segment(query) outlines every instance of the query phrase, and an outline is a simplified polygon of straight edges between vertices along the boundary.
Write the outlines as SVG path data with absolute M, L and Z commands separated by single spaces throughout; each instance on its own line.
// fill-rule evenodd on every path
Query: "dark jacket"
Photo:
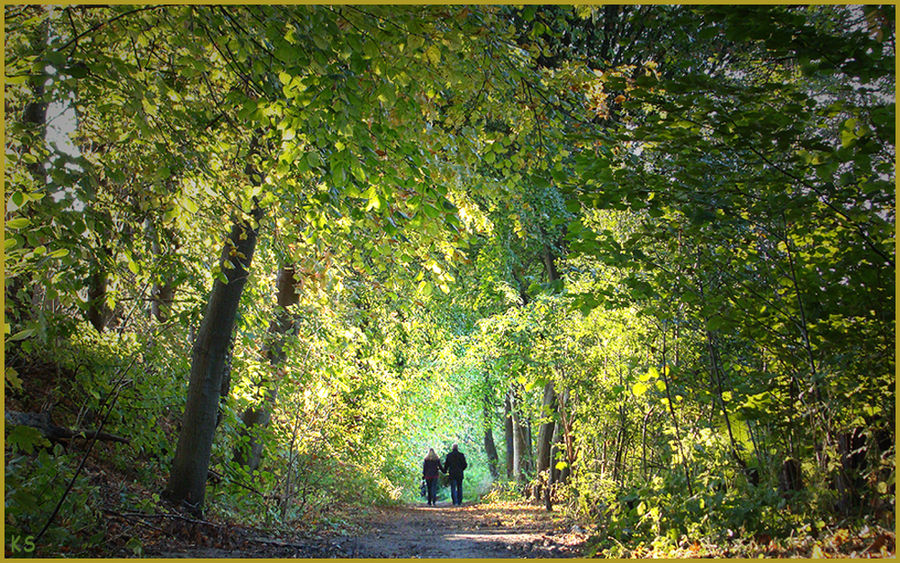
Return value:
M 439 473 L 444 471 L 439 459 L 429 459 L 425 458 L 423 465 L 423 479 L 434 479 L 438 477 Z
M 457 450 L 456 451 L 452 451 L 447 455 L 445 463 L 444 462 L 445 471 L 449 474 L 450 478 L 457 479 L 463 479 L 463 472 L 467 467 L 467 463 L 464 454 L 463 454 Z

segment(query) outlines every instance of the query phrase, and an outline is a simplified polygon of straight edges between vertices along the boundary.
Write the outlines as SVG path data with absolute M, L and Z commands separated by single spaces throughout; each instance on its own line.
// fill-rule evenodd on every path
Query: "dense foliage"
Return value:
M 267 526 L 322 526 L 341 504 L 413 501 L 427 447 L 445 454 L 456 441 L 471 460 L 464 491 L 472 499 L 494 487 L 598 523 L 596 549 L 615 556 L 630 546 L 816 534 L 822 527 L 892 526 L 895 476 L 894 237 L 894 9 L 875 6 L 523 6 L 10 6 L 5 6 L 5 288 L 6 528 L 38 540 L 38 555 L 100 553 L 124 541 L 105 520 L 109 513 L 178 509 Z M 56 439 L 21 413 L 41 413 L 53 426 L 85 431 L 83 438 Z M 92 438 L 94 429 L 125 440 Z

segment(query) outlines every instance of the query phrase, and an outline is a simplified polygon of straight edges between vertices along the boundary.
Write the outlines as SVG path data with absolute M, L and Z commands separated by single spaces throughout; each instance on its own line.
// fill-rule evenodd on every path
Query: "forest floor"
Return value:
M 421 504 L 369 509 L 346 527 L 329 534 L 307 536 L 289 540 L 259 537 L 234 529 L 213 534 L 208 530 L 178 541 L 169 535 L 159 545 L 146 545 L 143 555 L 164 558 L 183 557 L 199 558 L 246 557 L 385 558 L 480 558 L 527 557 L 544 558 L 577 557 L 581 555 L 586 536 L 580 528 L 536 506 L 518 503 L 470 504 L 455 508 L 448 502 L 429 507 Z

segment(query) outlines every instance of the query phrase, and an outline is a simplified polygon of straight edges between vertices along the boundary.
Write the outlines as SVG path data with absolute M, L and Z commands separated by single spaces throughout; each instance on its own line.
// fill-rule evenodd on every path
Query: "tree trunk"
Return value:
M 556 421 L 553 425 L 549 461 L 547 486 L 543 492 L 545 508 L 548 512 L 552 510 L 552 506 L 554 485 L 562 480 L 562 473 L 557 466 L 557 460 L 560 452 L 562 451 L 560 447 L 562 436 L 561 421 Z
M 566 464 L 559 477 L 559 482 L 565 482 L 571 474 L 575 459 L 574 445 L 571 432 L 573 422 L 568 412 L 568 405 L 570 398 L 569 390 L 564 388 L 558 396 L 558 410 L 560 422 L 559 430 L 560 434 L 560 438 L 558 442 L 564 446 Z
M 251 472 L 258 468 L 262 454 L 262 445 L 257 436 L 258 430 L 267 427 L 271 419 L 271 412 L 277 399 L 277 392 L 267 386 L 268 380 L 260 380 L 257 385 L 257 391 L 262 398 L 259 404 L 248 407 L 242 415 L 243 428 L 239 431 L 241 436 L 247 436 L 247 445 L 239 445 L 235 453 L 235 463 L 246 466 Z M 264 351 L 273 370 L 284 361 L 286 356 L 284 352 L 284 336 L 294 325 L 287 308 L 300 302 L 296 292 L 295 271 L 293 264 L 281 267 L 277 277 L 277 313 L 267 329 L 273 340 Z
M 240 220 L 234 225 L 224 247 L 220 262 L 226 281 L 216 278 L 192 352 L 191 374 L 182 426 L 167 487 L 163 494 L 171 502 L 184 505 L 197 515 L 201 513 L 224 371 L 233 329 L 241 295 L 249 274 L 249 269 L 257 239 L 258 224 L 263 214 L 257 205 L 251 213 L 252 218 Z
M 499 477 L 498 459 L 498 455 L 494 441 L 492 430 L 492 421 L 491 410 L 492 412 L 490 397 L 485 393 L 483 405 L 483 419 L 484 447 L 488 462 L 488 466 L 491 477 L 495 480 Z
M 522 420 L 524 449 L 523 448 L 524 456 L 523 455 L 524 463 L 523 468 L 528 475 L 533 471 L 534 467 L 533 438 L 531 421 L 531 419 L 523 416 L 522 415 L 520 410 L 520 419 Z
M 498 455 L 494 441 L 491 426 L 485 426 L 484 433 L 484 443 L 485 451 L 488 461 L 489 471 L 492 479 L 496 480 L 499 476 L 499 471 L 498 466 L 499 462 Z
M 513 468 L 512 472 L 515 480 L 520 483 L 526 480 L 528 468 L 528 449 L 526 441 L 526 433 L 525 422 L 522 418 L 520 404 L 521 399 L 519 395 L 518 389 L 514 387 L 510 392 L 510 401 L 512 425 L 513 445 Z
M 555 389 L 553 382 L 548 382 L 544 387 L 542 406 L 542 416 L 547 417 L 546 421 L 540 425 L 538 435 L 536 466 L 536 473 L 540 475 L 545 472 L 548 472 L 547 479 L 548 485 L 550 480 L 549 475 L 549 470 L 551 462 L 551 449 L 555 424 L 555 416 L 557 399 Z M 540 484 L 535 489 L 535 500 L 541 499 L 541 488 Z
M 504 430 L 506 457 L 506 473 L 508 479 L 512 479 L 514 475 L 514 439 L 511 403 L 509 393 L 507 393 L 504 403 Z

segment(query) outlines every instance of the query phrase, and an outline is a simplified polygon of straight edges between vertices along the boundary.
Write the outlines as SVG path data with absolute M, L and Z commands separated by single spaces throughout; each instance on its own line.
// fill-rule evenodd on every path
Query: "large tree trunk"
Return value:
M 239 434 L 248 437 L 247 445 L 239 446 L 235 453 L 235 461 L 239 464 L 246 466 L 251 472 L 258 468 L 262 454 L 262 444 L 258 438 L 257 433 L 268 425 L 271 419 L 271 413 L 277 399 L 277 393 L 267 385 L 268 381 L 262 380 L 257 383 L 258 392 L 262 399 L 259 404 L 248 407 L 242 415 L 243 427 Z M 300 301 L 296 291 L 295 270 L 291 264 L 280 268 L 277 279 L 277 311 L 267 330 L 272 338 L 270 345 L 264 350 L 264 354 L 268 359 L 273 371 L 285 358 L 283 337 L 293 326 L 292 318 L 287 309 Z
M 184 505 L 197 515 L 201 512 L 205 494 L 205 488 L 221 390 L 231 336 L 241 295 L 249 274 L 249 269 L 257 239 L 258 224 L 263 212 L 256 206 L 251 213 L 252 218 L 240 220 L 233 227 L 224 247 L 220 262 L 226 281 L 216 278 L 205 314 L 193 347 L 191 374 L 182 426 L 167 487 L 163 496 L 172 502 Z

